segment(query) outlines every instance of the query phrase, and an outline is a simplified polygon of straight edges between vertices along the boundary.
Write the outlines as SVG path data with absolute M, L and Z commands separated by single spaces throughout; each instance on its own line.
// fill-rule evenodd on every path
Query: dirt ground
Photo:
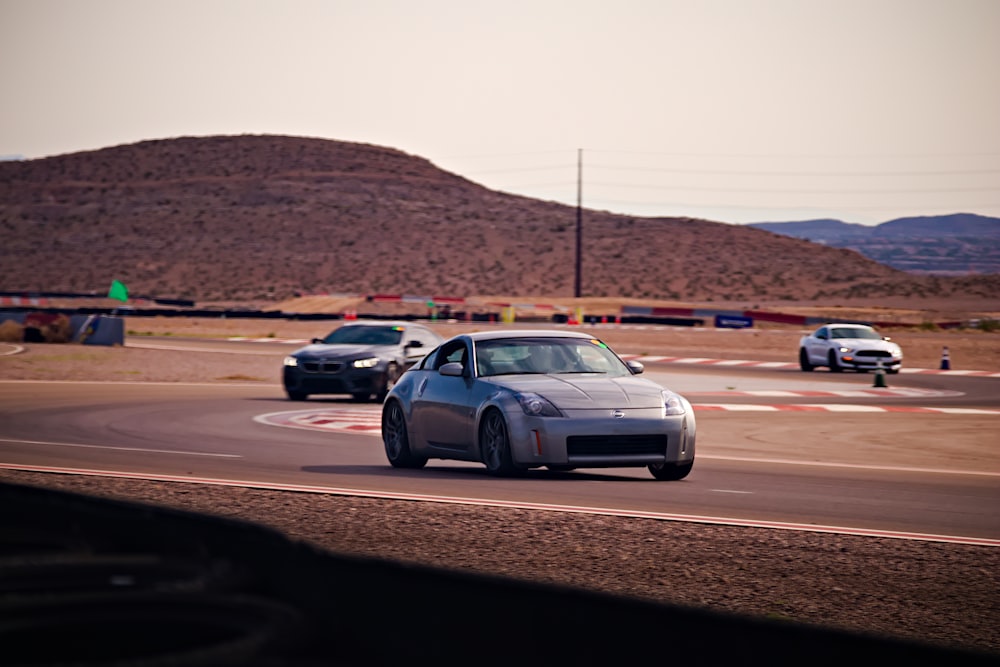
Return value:
M 633 325 L 598 324 L 572 327 L 557 326 L 591 332 L 621 353 L 678 357 L 698 357 L 796 362 L 800 338 L 811 330 L 798 327 L 763 326 L 747 329 L 727 329 Z M 1000 332 L 989 332 L 972 329 L 937 330 L 899 328 L 882 331 L 903 347 L 905 366 L 916 368 L 939 368 L 946 347 L 951 368 L 957 370 L 980 370 L 1000 372 Z M 230 337 L 305 339 L 321 336 L 344 323 L 340 320 L 226 319 L 159 318 L 126 318 L 126 331 L 131 336 L 163 336 L 223 338 Z M 540 323 L 516 323 L 509 325 L 469 322 L 430 321 L 429 325 L 445 337 L 460 333 L 504 326 L 512 328 L 551 328 L 555 325 Z

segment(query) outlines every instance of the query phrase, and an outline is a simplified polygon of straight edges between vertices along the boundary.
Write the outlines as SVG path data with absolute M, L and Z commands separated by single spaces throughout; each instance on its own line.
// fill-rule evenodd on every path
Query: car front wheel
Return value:
M 387 368 L 386 372 L 381 385 L 375 396 L 376 402 L 382 403 L 390 391 L 395 385 L 400 375 L 399 367 L 394 363 L 390 363 Z
M 298 391 L 286 390 L 287 395 L 290 401 L 303 401 L 307 399 L 308 395 L 307 393 Z
M 662 481 L 676 481 L 685 478 L 691 471 L 693 467 L 693 461 L 681 464 L 668 463 L 654 464 L 649 464 L 648 469 L 655 479 Z
M 402 468 L 420 468 L 427 464 L 427 458 L 414 455 L 410 448 L 404 413 L 398 402 L 394 401 L 385 407 L 382 416 L 382 437 L 387 458 L 393 467 Z
M 509 476 L 515 474 L 517 470 L 512 458 L 508 433 L 505 421 L 500 412 L 494 409 L 489 412 L 485 417 L 480 428 L 480 447 L 481 457 L 489 473 L 496 476 Z
M 809 372 L 814 370 L 814 366 L 810 363 L 807 352 L 803 347 L 799 353 L 799 363 L 801 371 Z
M 831 350 L 828 355 L 828 365 L 831 372 L 837 373 L 842 372 L 843 369 L 841 365 L 839 364 L 837 356 L 835 352 Z

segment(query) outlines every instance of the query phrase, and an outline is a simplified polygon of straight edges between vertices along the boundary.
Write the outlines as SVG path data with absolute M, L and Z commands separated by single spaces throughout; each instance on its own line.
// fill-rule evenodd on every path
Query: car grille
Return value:
M 891 354 L 887 351 L 873 350 L 865 350 L 863 351 L 859 351 L 855 356 L 859 357 L 886 358 L 890 358 Z
M 301 364 L 304 371 L 308 373 L 336 373 L 343 369 L 344 363 L 341 361 L 307 361 Z
M 567 437 L 567 453 L 569 457 L 578 456 L 610 456 L 656 454 L 665 455 L 667 448 L 668 440 L 666 434 L 650 434 L 648 435 L 597 435 L 571 436 Z

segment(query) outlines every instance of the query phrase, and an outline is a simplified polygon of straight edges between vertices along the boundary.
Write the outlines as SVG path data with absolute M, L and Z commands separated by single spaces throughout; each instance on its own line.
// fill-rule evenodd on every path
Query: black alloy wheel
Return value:
M 397 382 L 401 374 L 398 365 L 391 361 L 388 366 L 381 386 L 374 396 L 377 403 L 383 403 L 388 394 Z
M 801 348 L 799 354 L 799 363 L 801 371 L 810 372 L 814 370 L 814 366 L 810 363 L 807 352 L 805 348 Z
M 481 457 L 489 474 L 496 476 L 511 476 L 518 472 L 518 468 L 514 465 L 511 453 L 509 437 L 505 421 L 501 413 L 494 409 L 488 412 L 484 419 L 480 428 L 480 447 Z
M 828 360 L 829 370 L 835 373 L 839 373 L 843 371 L 843 367 L 839 364 L 836 353 L 835 351 L 831 350 L 828 355 Z
M 386 455 L 391 465 L 398 468 L 420 468 L 426 465 L 428 458 L 414 455 L 410 448 L 406 423 L 402 408 L 398 402 L 394 400 L 385 407 L 382 414 L 382 423 L 381 432 Z

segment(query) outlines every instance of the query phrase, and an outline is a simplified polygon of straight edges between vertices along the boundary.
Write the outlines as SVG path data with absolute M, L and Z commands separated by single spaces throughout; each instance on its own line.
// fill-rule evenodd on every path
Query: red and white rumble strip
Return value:
M 328 408 L 313 410 L 285 411 L 260 415 L 254 418 L 257 422 L 269 425 L 312 430 L 347 432 L 381 436 L 381 412 L 377 406 L 368 409 Z M 965 415 L 1000 415 L 1000 409 L 956 408 L 904 406 L 879 406 L 855 404 L 828 404 L 824 403 L 786 404 L 693 403 L 694 412 L 732 411 L 737 412 L 816 412 L 845 413 L 903 413 Z
M 788 362 L 779 362 L 701 358 L 685 358 L 661 356 L 620 355 L 623 360 L 635 360 L 645 363 L 687 364 L 691 365 L 721 367 L 751 367 L 781 369 L 799 369 L 798 363 Z M 913 368 L 903 367 L 899 372 L 903 374 L 933 374 L 963 376 L 990 377 L 1000 378 L 1000 372 L 996 372 L 972 370 L 948 370 Z

